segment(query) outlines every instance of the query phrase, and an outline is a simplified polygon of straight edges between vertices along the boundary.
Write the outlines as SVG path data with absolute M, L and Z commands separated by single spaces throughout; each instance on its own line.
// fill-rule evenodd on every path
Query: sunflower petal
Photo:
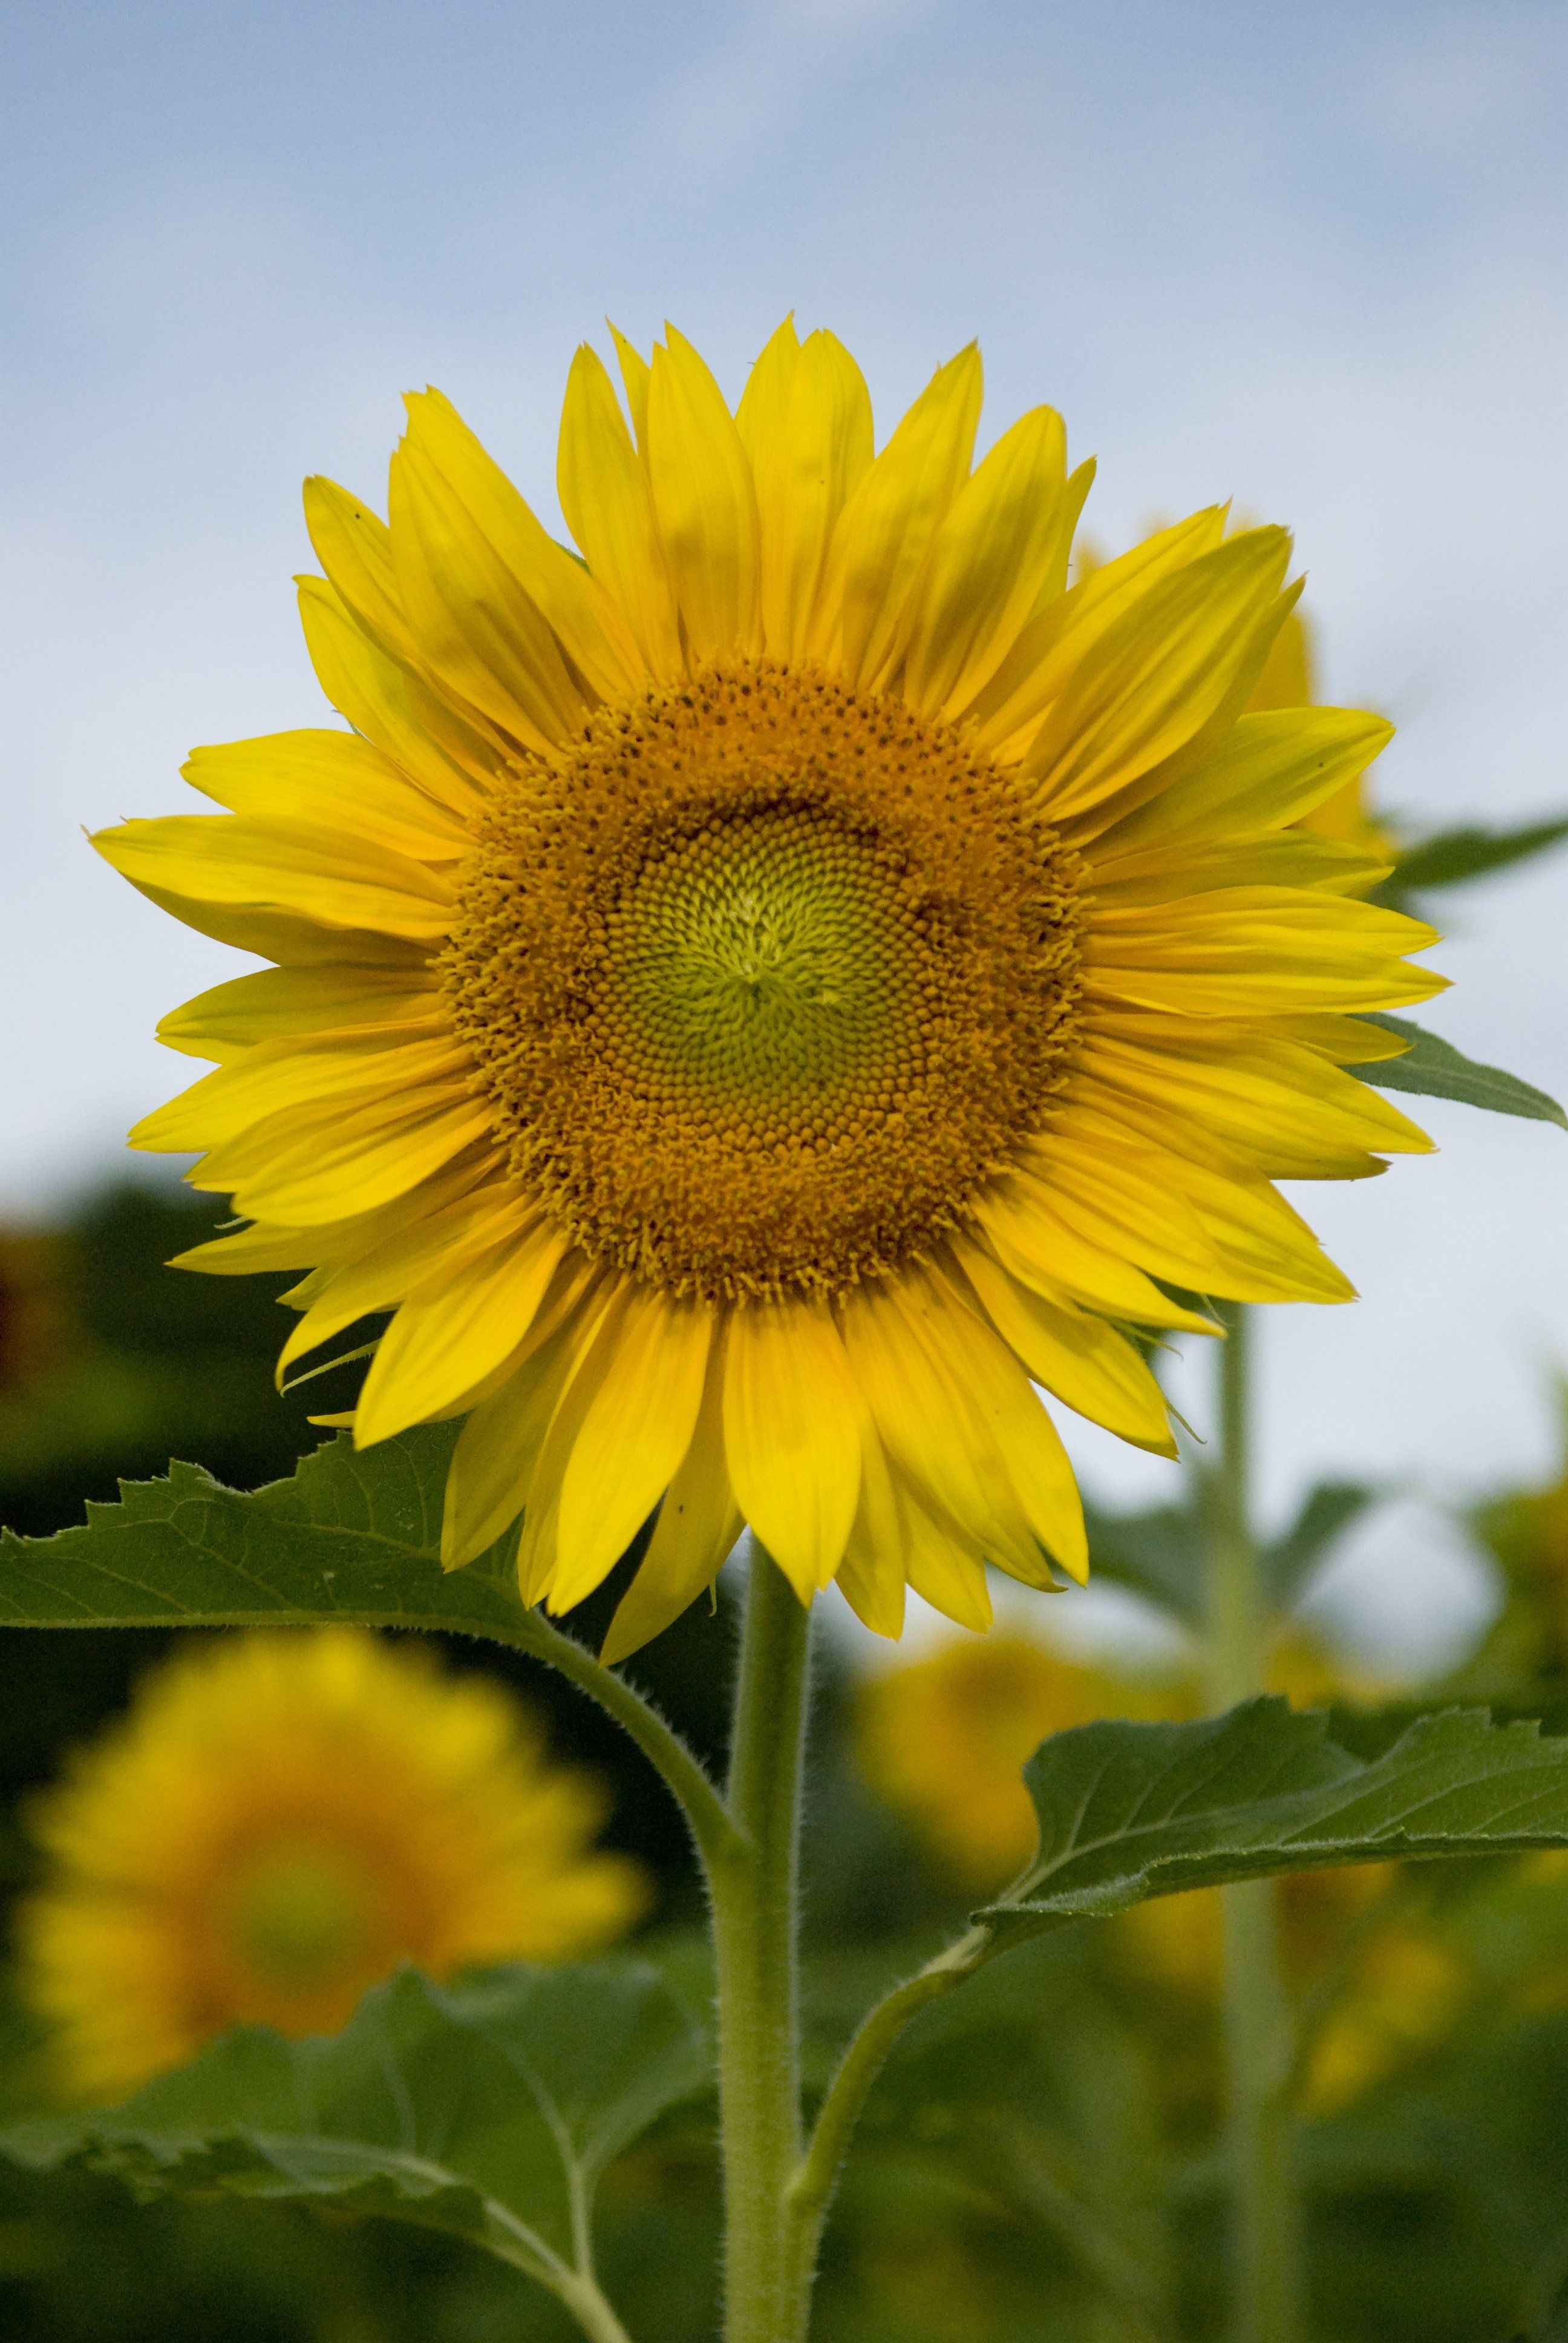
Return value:
M 552 1601 L 557 1609 L 571 1608 L 608 1574 L 668 1489 L 691 1443 L 701 1404 L 714 1314 L 703 1304 L 671 1300 L 654 1287 L 634 1289 L 613 1334 L 614 1353 L 577 1436 L 562 1480 Z
M 833 632 L 840 636 L 842 669 L 849 682 L 877 689 L 894 670 L 916 619 L 916 593 L 938 528 L 969 470 L 981 401 L 982 379 L 979 350 L 971 345 L 941 367 L 900 424 L 842 509 L 829 558 L 829 583 L 809 650 L 818 657 L 830 649 Z
M 960 488 L 936 533 L 904 669 L 903 695 L 922 714 L 950 713 L 968 705 L 997 671 L 1036 605 L 1056 553 L 1066 486 L 1066 435 L 1060 416 L 1047 407 L 1026 415 L 1005 434 Z
M 707 1363 L 702 1396 L 690 1442 L 664 1497 L 644 1559 L 614 1615 L 599 1655 L 603 1664 L 617 1664 L 675 1622 L 713 1582 L 743 1533 L 744 1520 L 731 1488 L 725 1462 L 722 1423 L 723 1335 L 717 1327 Z
M 960 1239 L 953 1250 L 986 1316 L 1037 1383 L 1081 1415 L 1137 1445 L 1172 1458 L 1178 1453 L 1160 1386 L 1132 1344 L 1102 1320 L 1049 1300 L 1011 1278 L 984 1251 Z
M 869 397 L 859 370 L 842 345 L 828 333 L 814 332 L 802 346 L 795 342 L 793 326 L 787 320 L 759 359 L 738 413 L 737 427 L 752 465 L 759 506 L 761 616 L 765 644 L 783 659 L 800 657 L 812 630 L 828 553 L 839 516 L 872 462 L 872 416 Z
M 97 851 L 133 883 L 245 913 L 281 911 L 343 930 L 377 930 L 409 941 L 432 942 L 443 936 L 451 920 L 450 884 L 431 869 L 392 849 L 346 837 L 330 826 L 300 819 L 189 815 L 131 820 L 91 836 Z
M 855 1430 L 854 1388 L 842 1342 L 826 1308 L 802 1302 L 784 1302 L 739 1309 L 729 1322 L 723 1410 L 727 1463 L 738 1501 L 755 1533 L 804 1602 L 829 1581 L 838 1566 L 855 1515 L 860 1481 L 860 1452 Z
M 601 359 L 585 344 L 574 357 L 563 407 L 558 464 L 558 486 L 562 512 L 593 576 L 608 592 L 651 676 L 661 680 L 675 679 L 684 670 L 675 597 L 658 532 L 648 470 L 634 447 Z
M 498 1218 L 518 1223 L 476 1258 L 464 1262 L 457 1245 L 411 1290 L 381 1338 L 360 1394 L 355 1433 L 357 1447 L 369 1446 L 420 1422 L 433 1419 L 492 1372 L 518 1347 L 539 1307 L 569 1240 L 558 1225 L 537 1218 L 528 1225 L 528 1207 L 519 1202 Z
M 686 631 L 695 657 L 702 660 L 759 648 L 757 499 L 750 468 L 733 418 L 710 372 L 689 341 L 668 327 L 668 344 L 654 350 L 648 412 L 648 469 L 660 535 Z

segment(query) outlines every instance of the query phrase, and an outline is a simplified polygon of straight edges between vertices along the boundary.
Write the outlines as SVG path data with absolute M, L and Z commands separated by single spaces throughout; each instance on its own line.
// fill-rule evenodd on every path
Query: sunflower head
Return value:
M 641 1915 L 648 1895 L 639 1865 L 591 1845 L 606 1815 L 603 1793 L 588 1776 L 549 1764 L 528 1716 L 493 1684 L 444 1678 L 420 1652 L 390 1649 L 360 1631 L 334 1628 L 291 1634 L 251 1634 L 199 1647 L 148 1679 L 128 1717 L 76 1757 L 64 1783 L 38 1801 L 33 1823 L 48 1874 L 21 1909 L 19 1941 L 27 1997 L 54 2027 L 64 2079 L 83 2096 L 113 2097 L 186 2057 L 231 2024 L 266 2023 L 295 2036 L 341 2026 L 366 1988 L 406 1959 L 441 1978 L 477 1962 L 568 1957 L 614 1941 Z
M 1425 1139 L 1342 1068 L 1399 1046 L 1356 1015 L 1422 999 L 1441 981 L 1406 960 L 1432 931 L 1355 898 L 1382 873 L 1374 850 L 1299 826 L 1357 778 L 1388 734 L 1379 719 L 1263 698 L 1293 610 L 1287 536 L 1204 510 L 1069 583 L 1072 538 L 1092 468 L 1069 468 L 1061 418 L 1039 407 L 974 461 L 982 380 L 972 347 L 945 365 L 878 451 L 865 382 L 840 343 L 782 327 L 731 410 L 696 350 L 673 330 L 648 362 L 618 337 L 625 408 L 598 357 L 579 351 L 566 388 L 557 480 L 575 552 L 553 538 L 437 392 L 412 398 L 383 521 L 345 490 L 313 481 L 307 506 L 324 577 L 304 581 L 301 609 L 318 677 L 348 726 L 197 751 L 187 777 L 226 814 L 125 824 L 96 841 L 115 865 L 176 916 L 276 963 L 186 1005 L 159 1030 L 217 1070 L 137 1128 L 137 1145 L 201 1153 L 196 1182 L 231 1193 L 248 1228 L 184 1258 L 206 1272 L 298 1268 L 285 1366 L 370 1312 L 391 1313 L 350 1422 L 359 1443 L 461 1413 L 443 1541 L 449 1564 L 471 1560 L 523 1518 L 518 1562 L 526 1599 L 573 1606 L 658 1516 L 607 1651 L 627 1653 L 703 1591 L 748 1523 L 806 1599 L 834 1577 L 870 1626 L 897 1634 L 907 1584 L 970 1626 L 989 1620 L 988 1563 L 1040 1587 L 1086 1568 L 1078 1493 L 1041 1392 L 1134 1443 L 1173 1454 L 1166 1408 L 1141 1354 L 1159 1329 L 1213 1330 L 1168 1288 L 1249 1300 L 1345 1299 L 1352 1291 L 1271 1182 L 1366 1176 Z

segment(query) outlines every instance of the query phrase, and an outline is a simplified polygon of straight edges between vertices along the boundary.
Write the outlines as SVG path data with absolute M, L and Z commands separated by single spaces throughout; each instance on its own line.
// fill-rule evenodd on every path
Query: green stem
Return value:
M 684 1813 L 701 1858 L 710 1867 L 740 1845 L 740 1835 L 722 1798 L 691 1749 L 633 1686 L 605 1666 L 585 1646 L 547 1620 L 540 1612 L 531 1611 L 510 1634 L 492 1626 L 487 1634 L 550 1664 L 620 1725 L 659 1774 Z
M 753 1542 L 735 1709 L 728 1807 L 740 1841 L 712 1865 L 710 1872 L 718 1992 L 719 2082 L 726 2206 L 726 2343 L 803 2343 L 809 2313 L 809 2277 L 791 2256 L 787 2208 L 788 2189 L 801 2155 L 797 1942 L 799 1822 L 808 1686 L 809 1614 L 770 1558 Z
M 1277 1893 L 1272 1881 L 1258 1879 L 1224 1888 L 1224 2018 L 1227 2066 L 1227 2133 L 1232 2197 L 1232 2343 L 1299 2343 L 1303 2315 L 1302 2221 L 1292 2131 L 1283 2087 L 1292 2065 L 1292 2022 L 1280 1973 Z M 1211 1705 L 1221 1712 L 1266 1688 L 1268 1616 L 1258 1548 L 1251 1523 L 1250 1321 L 1243 1306 L 1224 1306 L 1228 1337 L 1221 1351 L 1219 1458 L 1211 1486 L 1212 1510 L 1209 1640 Z
M 987 1956 L 991 1931 L 978 1925 L 893 1990 L 868 2014 L 848 2046 L 819 2109 L 806 2154 L 789 2187 L 789 2211 L 792 2258 L 799 2283 L 809 2291 L 822 2230 L 852 2135 L 871 2087 L 901 2033 L 922 2009 L 971 1976 Z

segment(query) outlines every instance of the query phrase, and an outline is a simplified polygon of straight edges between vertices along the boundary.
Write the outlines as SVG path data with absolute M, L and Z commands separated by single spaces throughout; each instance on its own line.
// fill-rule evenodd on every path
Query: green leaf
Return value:
M 1465 883 L 1537 855 L 1568 837 L 1568 818 L 1555 818 L 1503 830 L 1468 825 L 1439 832 L 1407 848 L 1397 859 L 1389 884 L 1401 892 L 1438 890 Z
M 1551 1121 L 1568 1129 L 1568 1115 L 1552 1097 L 1503 1071 L 1466 1059 L 1455 1047 L 1405 1020 L 1389 1014 L 1369 1013 L 1364 1021 L 1381 1026 L 1412 1042 L 1405 1055 L 1348 1068 L 1359 1080 L 1376 1087 L 1450 1100 L 1518 1117 Z
M 514 1574 L 500 1546 L 472 1567 L 448 1575 L 438 1565 L 439 1531 L 447 1469 L 457 1425 L 419 1428 L 358 1453 L 346 1433 L 305 1459 L 294 1477 L 247 1493 L 228 1489 L 198 1466 L 175 1463 L 166 1479 L 123 1484 L 118 1504 L 87 1504 L 85 1523 L 41 1539 L 0 1534 L 0 1624 L 25 1626 L 271 1624 L 335 1618 L 375 1624 L 448 1629 L 515 1640 L 527 1621 Z
M 1174 1504 L 1117 1516 L 1085 1508 L 1091 1574 L 1122 1584 L 1195 1628 L 1202 1627 L 1205 1605 L 1206 1543 L 1201 1523 L 1191 1507 Z
M 995 1930 L 995 1949 L 1076 1918 L 1108 1916 L 1160 1895 L 1258 1876 L 1395 1858 L 1492 1855 L 1568 1845 L 1568 1739 L 1543 1738 L 1534 1722 L 1493 1725 L 1487 1712 L 1452 1710 L 1415 1720 L 1381 1756 L 1364 1763 L 1330 1740 L 1322 1714 L 1296 1715 L 1282 1698 L 1258 1698 L 1215 1720 L 1172 1725 L 1100 1723 L 1060 1733 L 1043 1745 L 1024 1770 L 1041 1830 L 1038 1857 L 1008 1903 L 976 1915 Z
M 0 2154 L 32 2169 L 85 2168 L 114 2173 L 145 2198 L 165 2195 L 319 2201 L 440 2230 L 490 2250 L 569 2299 L 586 2264 L 586 2234 L 595 2187 L 605 2167 L 664 2109 L 701 2086 L 707 2065 L 699 2028 L 654 1969 L 641 1963 L 602 1963 L 547 1968 L 511 1967 L 447 1990 L 408 1969 L 370 1991 L 342 2034 L 292 2042 L 264 2027 L 227 2035 L 191 2066 L 154 2081 L 118 2109 L 38 2117 L 0 2128 Z
M 1086 1509 L 1091 1574 L 1121 1584 L 1167 1611 L 1189 1627 L 1202 1631 L 1206 1619 L 1209 1534 L 1200 1484 L 1194 1503 L 1160 1507 L 1135 1513 L 1114 1515 Z M 1362 1483 L 1321 1483 L 1309 1493 L 1292 1524 L 1261 1552 L 1261 1569 L 1271 1608 L 1286 1611 L 1337 1541 L 1379 1494 Z
M 1381 1493 L 1362 1483 L 1327 1482 L 1316 1484 L 1307 1494 L 1291 1525 L 1261 1550 L 1261 1567 L 1271 1604 L 1278 1610 L 1289 1609 L 1311 1577 L 1353 1523 L 1379 1501 Z

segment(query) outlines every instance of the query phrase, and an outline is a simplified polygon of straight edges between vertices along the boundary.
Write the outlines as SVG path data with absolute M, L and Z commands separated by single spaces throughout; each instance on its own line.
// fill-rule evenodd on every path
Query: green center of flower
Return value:
M 373 1915 L 364 1884 L 341 1859 L 321 1847 L 306 1844 L 272 1849 L 247 1870 L 232 1895 L 229 1916 L 234 1942 L 246 1967 L 269 1986 L 299 1993 L 331 1985 L 361 1956 L 373 1930 Z
M 722 1297 L 839 1292 L 930 1249 L 1040 1124 L 1068 1071 L 1080 988 L 1078 867 L 1014 781 L 950 728 L 915 719 L 896 700 L 857 697 L 821 674 L 740 660 L 628 709 L 602 711 L 565 761 L 524 765 L 498 791 L 463 879 L 443 979 L 515 1170 L 591 1253 L 678 1292 Z

